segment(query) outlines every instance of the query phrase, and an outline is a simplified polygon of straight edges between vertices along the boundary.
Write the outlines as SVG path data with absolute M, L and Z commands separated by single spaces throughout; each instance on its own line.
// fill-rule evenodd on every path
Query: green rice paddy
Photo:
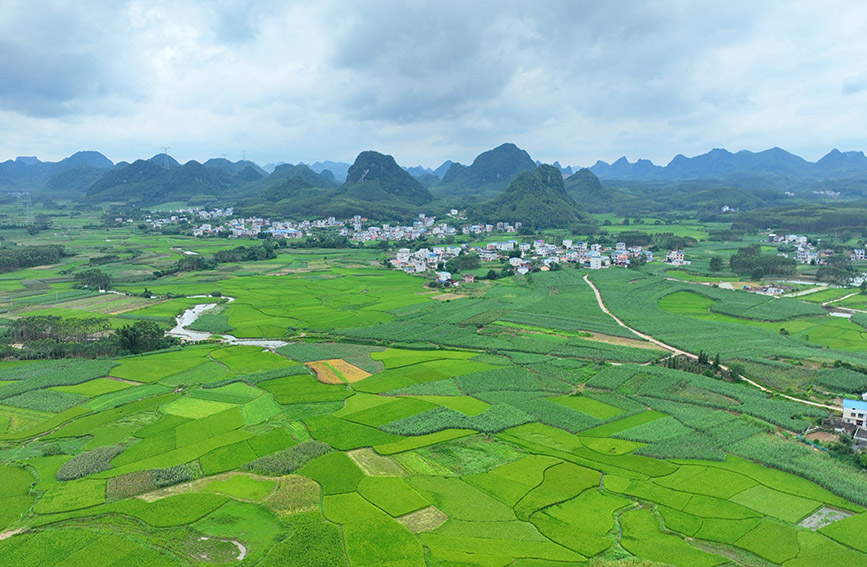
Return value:
M 2 275 L 0 299 L 29 290 L 39 294 L 12 298 L 13 314 L 108 315 L 114 325 L 150 319 L 168 327 L 178 311 L 209 299 L 186 297 L 216 292 L 236 299 L 223 303 L 221 315 L 237 337 L 284 338 L 292 343 L 276 350 L 216 342 L 109 360 L 0 362 L 0 527 L 3 564 L 105 567 L 237 565 L 255 567 L 315 566 L 544 567 L 624 565 L 836 567 L 867 564 L 863 533 L 867 523 L 867 477 L 860 471 L 789 438 L 825 413 L 742 385 L 652 365 L 659 352 L 616 339 L 637 339 L 600 310 L 581 272 L 569 267 L 518 281 L 510 278 L 468 287 L 464 298 L 437 302 L 420 279 L 376 267 L 377 250 L 282 250 L 275 260 L 242 263 L 152 280 L 135 279 L 176 261 L 176 248 L 210 253 L 237 244 L 175 236 L 142 237 L 130 226 L 111 236 L 75 225 L 70 247 L 86 256 L 106 247 L 134 257 L 111 269 L 125 277 L 118 289 L 177 297 L 101 296 L 72 289 L 69 282 L 32 284 L 40 269 Z M 752 360 L 785 373 L 795 359 L 830 372 L 836 359 L 865 366 L 863 328 L 848 320 L 823 316 L 814 303 L 760 298 L 696 284 L 713 279 L 687 272 L 667 272 L 690 282 L 674 282 L 644 271 L 609 270 L 593 274 L 608 307 L 629 324 L 689 351 L 721 352 L 724 360 Z M 302 363 L 339 358 L 371 374 L 358 382 L 325 385 Z M 813 531 L 798 524 L 822 507 L 845 511 L 848 516 Z M 682 223 L 672 231 L 705 237 L 707 227 Z M 87 260 L 71 256 L 63 267 L 83 266 Z M 589 341 L 591 332 L 608 336 L 613 342 Z M 82 478 L 60 480 L 78 466 Z M 811 299 L 843 297 L 830 290 Z

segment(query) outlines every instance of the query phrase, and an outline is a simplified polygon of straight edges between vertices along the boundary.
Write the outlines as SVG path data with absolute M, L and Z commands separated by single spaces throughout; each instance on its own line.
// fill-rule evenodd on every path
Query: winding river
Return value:
M 273 350 L 289 344 L 288 342 L 280 340 L 254 339 L 244 339 L 228 334 L 215 335 L 205 331 L 196 331 L 188 328 L 205 312 L 216 307 L 218 303 L 205 303 L 192 306 L 176 317 L 176 325 L 165 334 L 192 342 L 205 340 L 218 336 L 224 343 L 232 345 L 251 345 Z M 234 301 L 234 297 L 225 297 L 230 302 Z M 195 297 L 211 297 L 209 296 L 191 296 Z

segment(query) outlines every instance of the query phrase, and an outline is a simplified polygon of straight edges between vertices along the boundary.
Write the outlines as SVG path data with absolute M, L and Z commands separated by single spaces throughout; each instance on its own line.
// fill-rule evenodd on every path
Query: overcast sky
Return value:
M 289 2 L 284 0 L 120 1 L 3 0 L 0 17 L 0 160 L 27 154 L 54 161 L 82 149 L 99 150 L 115 161 L 150 157 L 166 146 L 180 162 L 223 156 L 265 162 L 352 161 L 361 150 L 372 149 L 394 155 L 400 165 L 436 166 L 446 159 L 470 163 L 479 152 L 513 141 L 541 161 L 584 166 L 602 160 L 647 158 L 664 165 L 679 152 L 691 157 L 716 147 L 757 151 L 778 146 L 814 161 L 833 148 L 867 150 L 867 2 L 797 1 L 512 2 L 508 0 Z

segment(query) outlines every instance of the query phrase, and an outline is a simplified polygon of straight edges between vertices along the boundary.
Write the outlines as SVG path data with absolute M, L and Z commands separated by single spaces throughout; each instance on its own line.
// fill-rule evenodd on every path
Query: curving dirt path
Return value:
M 590 286 L 594 293 L 598 304 L 601 310 L 608 315 L 620 326 L 628 330 L 637 336 L 673 353 L 675 355 L 683 355 L 697 360 L 697 355 L 683 350 L 658 340 L 649 335 L 640 332 L 627 325 L 611 312 L 604 304 L 601 294 L 598 289 L 589 279 L 587 275 L 584 275 L 583 280 Z M 796 402 L 811 406 L 818 407 L 835 411 L 840 411 L 839 407 L 811 401 L 776 392 L 743 375 L 739 375 L 740 379 L 757 388 L 764 392 L 771 393 Z M 729 369 L 723 365 L 720 366 L 724 371 Z

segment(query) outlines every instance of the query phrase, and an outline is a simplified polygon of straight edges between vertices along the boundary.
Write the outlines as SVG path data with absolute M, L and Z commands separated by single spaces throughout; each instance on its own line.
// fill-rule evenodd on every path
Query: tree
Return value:
M 866 279 L 861 282 L 861 283 L 859 287 L 861 295 L 862 294 L 867 294 L 867 279 Z
M 713 256 L 710 260 L 710 264 L 709 267 L 712 272 L 719 272 L 722 268 L 723 262 L 721 257 L 717 256 Z
M 756 280 L 756 281 L 760 280 L 764 277 L 765 273 L 763 268 L 759 266 L 757 266 L 752 270 L 751 275 L 751 279 Z
M 102 290 L 109 289 L 113 280 L 110 275 L 96 268 L 91 268 L 75 274 L 74 278 L 82 287 L 99 289 Z
M 137 321 L 131 325 L 125 325 L 115 331 L 115 336 L 121 349 L 130 353 L 137 354 L 158 349 L 171 343 L 172 341 L 165 338 L 163 330 L 155 321 Z
M 449 260 L 445 263 L 445 269 L 450 272 L 455 273 L 465 270 L 475 269 L 480 266 L 480 260 L 478 254 L 463 254 Z

